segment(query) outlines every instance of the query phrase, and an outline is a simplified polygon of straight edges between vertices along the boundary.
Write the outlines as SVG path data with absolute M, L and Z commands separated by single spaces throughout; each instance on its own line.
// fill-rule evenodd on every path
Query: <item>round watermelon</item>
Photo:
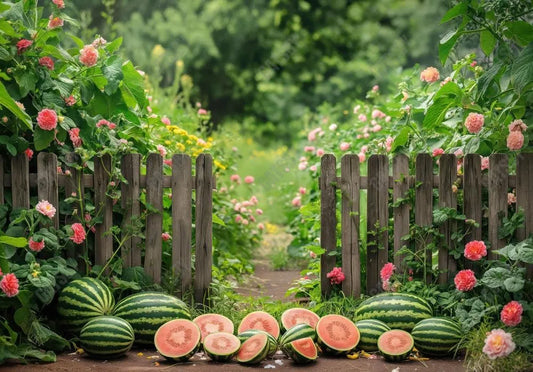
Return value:
M 134 331 L 130 324 L 126 321 L 120 318 L 112 316 L 101 316 L 89 320 L 82 328 L 80 334 L 80 344 L 84 351 L 90 355 L 99 358 L 114 358 L 119 357 L 127 353 L 131 348 L 134 342 Z

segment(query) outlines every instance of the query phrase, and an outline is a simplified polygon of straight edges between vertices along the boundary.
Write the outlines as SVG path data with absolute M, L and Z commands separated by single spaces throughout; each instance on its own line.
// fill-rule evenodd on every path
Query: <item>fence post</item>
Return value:
M 421 227 L 427 227 L 432 225 L 433 213 L 433 160 L 429 154 L 418 154 L 416 158 L 415 194 L 415 224 Z M 417 238 L 418 243 L 416 247 L 417 253 L 425 249 L 426 267 L 426 276 L 425 280 L 428 284 L 432 282 L 432 277 L 429 271 L 432 261 L 432 250 L 426 247 L 431 243 L 431 237 L 427 236 Z
M 12 198 L 13 208 L 19 208 L 30 209 L 30 199 L 29 176 L 29 163 L 28 159 L 24 153 L 23 153 L 11 158 L 11 182 Z M 54 207 L 58 207 L 56 204 Z
M 38 200 L 47 200 L 58 209 L 52 220 L 54 228 L 59 228 L 59 206 L 58 187 L 57 164 L 57 158 L 55 154 L 40 152 L 37 157 L 37 172 Z
M 331 294 L 332 288 L 330 281 L 327 277 L 327 273 L 334 269 L 336 258 L 328 254 L 335 251 L 337 242 L 336 233 L 336 227 L 337 223 L 336 214 L 336 159 L 334 155 L 330 154 L 324 154 L 321 159 L 321 175 L 320 179 L 321 201 L 321 231 L 320 238 L 321 246 L 325 251 L 321 256 L 321 275 L 320 279 L 321 285 L 321 293 L 323 297 L 327 297 Z
M 191 288 L 192 282 L 191 256 L 192 244 L 191 240 L 192 236 L 192 170 L 191 159 L 188 155 L 182 154 L 177 154 L 172 157 L 172 230 L 172 266 L 173 272 L 179 274 L 180 279 L 181 291 L 182 298 Z
M 345 279 L 342 284 L 342 289 L 345 295 L 355 297 L 361 296 L 361 271 L 359 245 L 360 211 L 360 172 L 359 159 L 357 155 L 344 155 L 341 160 L 341 179 L 342 201 L 341 224 L 342 256 L 342 268 L 345 275 Z
M 132 218 L 139 218 L 141 214 L 140 195 L 140 170 L 141 154 L 127 154 L 122 157 L 121 164 L 121 172 L 127 183 L 123 182 L 121 185 L 121 203 L 124 213 L 122 227 L 122 234 L 123 236 L 133 229 L 132 225 Z M 124 242 L 122 249 L 122 258 L 126 267 L 140 266 L 142 264 L 141 259 L 141 239 L 136 236 L 132 236 Z
M 212 157 L 208 154 L 200 154 L 196 160 L 196 237 L 195 275 L 194 286 L 194 297 L 196 303 L 208 304 L 209 300 L 209 288 L 212 278 L 212 191 L 213 187 L 212 164 Z
M 439 207 L 447 207 L 457 210 L 457 202 L 456 193 L 452 190 L 457 177 L 457 163 L 455 154 L 443 154 L 439 160 Z M 441 225 L 440 231 L 444 238 L 444 244 L 439 247 L 438 257 L 439 275 L 439 284 L 446 284 L 451 277 L 455 274 L 456 268 L 455 258 L 448 253 L 455 249 L 455 243 L 452 238 L 457 229 L 457 222 L 448 220 Z
M 467 154 L 464 159 L 464 184 L 463 188 L 464 194 L 464 213 L 467 219 L 471 219 L 478 223 L 479 227 L 469 226 L 470 231 L 465 238 L 465 243 L 474 240 L 481 240 L 482 236 L 482 185 L 481 162 L 481 157 L 476 154 Z
M 491 251 L 499 249 L 505 246 L 505 240 L 498 238 L 498 231 L 501 224 L 502 218 L 507 216 L 508 202 L 507 204 L 508 184 L 508 156 L 505 154 L 494 154 L 490 156 L 490 162 L 488 183 L 489 201 L 489 217 L 488 234 L 491 247 L 487 257 L 490 260 L 495 259 L 496 255 Z
M 163 207 L 162 203 L 163 185 L 163 157 L 158 153 L 152 153 L 148 155 L 146 171 L 146 202 L 151 207 L 147 214 L 146 222 L 145 260 L 144 265 L 146 273 L 151 276 L 155 283 L 161 283 L 162 249 L 162 235 Z
M 409 222 L 410 207 L 409 203 L 405 202 L 393 208 L 394 220 L 394 263 L 400 273 L 404 273 L 406 269 L 404 263 L 405 255 L 398 255 L 397 252 L 404 246 L 409 244 L 407 240 L 402 240 L 403 237 L 409 234 Z M 394 203 L 398 203 L 399 200 L 407 197 L 409 186 L 409 158 L 404 154 L 399 154 L 393 158 L 393 199 Z
M 110 181 L 111 163 L 111 156 L 107 154 L 94 159 L 94 193 L 95 205 L 97 213 L 101 214 L 102 218 L 102 223 L 96 224 L 95 241 L 95 264 L 103 266 L 112 255 L 113 251 L 113 238 L 109 231 L 112 226 L 112 207 L 113 209 L 112 199 L 107 194 L 107 188 Z
M 533 234 L 533 154 L 529 153 L 523 153 L 518 155 L 517 160 L 517 166 L 516 173 L 517 177 L 516 188 L 516 197 L 517 199 L 516 206 L 523 209 L 525 221 L 524 228 L 520 228 L 517 232 L 517 237 L 519 240 L 523 240 Z M 527 279 L 532 280 L 533 278 L 533 264 L 527 264 Z

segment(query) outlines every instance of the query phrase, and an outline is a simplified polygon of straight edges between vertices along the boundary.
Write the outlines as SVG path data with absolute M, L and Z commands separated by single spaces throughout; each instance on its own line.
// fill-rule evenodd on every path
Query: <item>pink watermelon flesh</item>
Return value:
M 268 339 L 268 335 L 259 333 L 249 338 L 243 342 L 239 351 L 237 355 L 237 360 L 240 362 L 246 362 L 251 360 L 257 356 L 267 345 Z
M 309 325 L 315 329 L 320 317 L 316 314 L 308 309 L 300 308 L 293 308 L 287 310 L 282 314 L 281 318 L 281 322 L 284 328 L 287 330 L 293 327 L 298 324 L 304 323 Z
M 379 337 L 378 342 L 378 346 L 380 350 L 384 353 L 391 355 L 402 355 L 411 351 L 414 345 L 413 339 L 408 332 L 401 330 L 391 330 L 384 333 Z
M 340 315 L 331 314 L 325 316 L 320 319 L 316 327 L 317 335 L 325 344 L 335 350 L 342 351 L 347 351 L 355 348 L 359 341 L 360 337 L 359 331 L 353 322 L 347 318 Z
M 226 317 L 222 315 L 216 314 L 206 314 L 196 317 L 193 321 L 199 328 L 201 332 L 201 336 L 202 342 L 208 334 L 220 332 L 230 333 L 233 334 L 234 330 L 234 326 L 231 320 Z
M 175 319 L 163 324 L 157 331 L 154 338 L 154 342 L 157 350 L 164 356 L 172 358 L 178 358 L 188 354 L 196 348 L 200 341 L 200 331 L 197 325 L 190 320 L 180 319 Z
M 278 339 L 280 332 L 279 324 L 273 316 L 265 312 L 261 311 L 258 311 L 247 314 L 243 319 L 240 324 L 238 328 L 238 332 L 239 334 L 245 331 L 256 329 L 257 330 L 261 330 L 271 334 L 275 339 Z
M 309 359 L 316 359 L 318 355 L 317 354 L 317 348 L 315 345 L 314 341 L 309 337 L 305 338 L 304 338 L 291 342 L 291 344 L 295 351 L 302 355 L 303 356 Z
M 217 333 L 212 333 L 206 336 L 203 342 L 204 349 L 208 350 L 211 354 L 224 356 L 233 354 L 239 350 L 241 344 L 239 339 L 235 335 L 228 333 L 221 332 Z

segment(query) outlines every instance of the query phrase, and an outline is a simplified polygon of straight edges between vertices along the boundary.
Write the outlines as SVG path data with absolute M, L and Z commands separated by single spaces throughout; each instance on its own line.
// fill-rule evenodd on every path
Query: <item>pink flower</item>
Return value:
M 50 109 L 43 109 L 38 113 L 37 120 L 38 125 L 41 129 L 46 130 L 52 130 L 56 128 L 57 126 L 58 119 L 57 115 L 55 111 Z
M 63 9 L 65 7 L 64 2 L 64 0 L 52 0 L 52 1 L 59 9 Z
M 264 230 L 265 228 L 264 224 L 263 223 L 259 223 L 257 226 L 259 230 Z
M 107 42 L 104 38 L 100 37 L 97 37 L 91 44 L 93 47 L 98 48 L 107 44 Z
M 59 17 L 54 17 L 51 14 L 49 18 L 48 29 L 52 29 L 56 28 L 61 27 L 64 25 L 64 20 Z
M 474 62 L 471 62 L 470 66 L 473 67 L 477 66 L 477 61 L 472 61 Z
M 313 165 L 309 167 L 309 170 L 313 172 L 316 172 L 317 170 L 317 166 L 315 165 Z
M 92 220 L 92 216 L 88 213 L 85 213 L 84 218 L 84 219 L 86 222 L 90 222 Z
M 523 307 L 519 302 L 515 301 L 511 301 L 504 306 L 500 314 L 500 318 L 505 325 L 510 327 L 518 325 L 522 319 Z
M 393 275 L 394 271 L 396 268 L 394 264 L 389 262 L 384 265 L 381 270 L 380 273 L 381 280 L 384 282 L 389 280 L 392 275 Z
M 22 40 L 18 41 L 16 45 L 18 54 L 21 54 L 27 50 L 33 43 L 33 41 L 25 39 L 20 39 Z
M 466 258 L 472 261 L 477 261 L 481 259 L 483 257 L 487 255 L 487 251 L 485 243 L 482 241 L 471 241 L 465 245 L 464 254 L 465 258 Z
M 307 162 L 300 162 L 298 166 L 298 169 L 301 171 L 305 170 L 307 167 Z
M 470 290 L 473 289 L 477 281 L 475 277 L 475 275 L 473 271 L 469 269 L 465 269 L 467 270 L 462 270 L 457 273 L 454 279 L 454 282 L 457 290 L 465 292 Z
M 79 135 L 80 131 L 80 129 L 78 128 L 73 128 L 68 131 L 70 139 L 72 142 L 74 147 L 81 147 L 82 145 L 82 140 Z
M 382 282 L 382 289 L 385 291 L 390 291 L 392 289 L 390 284 L 389 280 L 386 280 Z
M 19 282 L 16 276 L 12 273 L 7 273 L 9 274 L 5 274 L 0 282 L 0 287 L 7 297 L 13 297 L 17 295 L 19 291 Z
M 99 120 L 96 124 L 96 127 L 99 128 L 103 126 L 108 126 L 108 125 L 110 122 L 104 119 Z
M 252 176 L 246 176 L 244 180 L 245 183 L 250 184 L 254 182 L 254 177 Z
M 521 149 L 524 143 L 524 137 L 521 131 L 513 131 L 511 132 L 510 132 L 507 138 L 507 146 L 511 151 L 515 151 Z
M 244 225 L 248 225 L 249 223 L 250 222 L 246 219 L 242 219 L 241 223 Z
M 33 156 L 34 152 L 29 148 L 27 148 L 24 152 L 28 160 L 31 160 Z
M 432 67 L 427 68 L 421 72 L 420 77 L 421 80 L 430 83 L 432 83 L 438 80 L 440 76 L 439 72 L 436 68 Z
M 240 176 L 237 174 L 233 174 L 232 176 L 231 174 L 230 180 L 233 182 L 239 183 L 240 181 Z
M 54 61 L 49 57 L 46 56 L 39 59 L 39 65 L 43 66 L 49 69 L 49 70 L 53 70 L 54 68 Z
M 64 99 L 66 105 L 68 106 L 72 106 L 76 103 L 76 99 L 71 95 L 70 96 Z
M 389 136 L 386 140 L 385 143 L 385 148 L 387 152 L 390 152 L 392 148 L 392 145 L 394 140 L 393 138 Z
M 84 65 L 88 67 L 90 67 L 94 66 L 97 62 L 99 56 L 97 50 L 94 46 L 90 45 L 85 45 L 83 49 L 81 50 L 80 51 L 79 61 Z
M 157 145 L 156 147 L 158 152 L 159 152 L 162 157 L 165 157 L 167 155 L 167 151 L 164 146 L 160 145 Z
M 116 124 L 112 122 L 108 122 L 108 124 L 107 125 L 110 130 L 114 130 L 116 128 Z
M 164 164 L 165 164 L 170 167 L 172 167 L 172 159 L 165 159 L 163 160 Z
M 242 222 L 243 218 L 242 216 L 238 214 L 237 216 L 236 214 L 235 221 L 237 223 L 238 223 Z
M 361 152 L 358 154 L 359 160 L 359 162 L 362 163 L 366 160 L 366 156 L 365 153 Z
M 309 253 L 310 258 L 314 259 L 318 256 L 317 255 L 315 252 L 311 251 Z
M 86 233 L 82 224 L 80 223 L 75 223 L 71 225 L 71 227 L 73 234 L 70 238 L 74 243 L 79 244 L 83 243 L 84 242 L 86 237 Z
M 16 105 L 23 111 L 25 111 L 25 107 L 24 104 L 20 103 L 22 102 L 16 101 L 15 100 Z
M 329 278 L 332 285 L 333 284 L 340 284 L 345 280 L 345 276 L 340 267 L 335 267 L 327 274 L 327 278 Z
M 379 85 L 375 85 L 372 87 L 372 91 L 374 92 L 377 92 L 379 89 Z
M 489 169 L 489 157 L 481 157 L 481 170 L 484 170 Z
M 258 208 L 257 210 L 256 208 L 256 214 L 261 215 L 263 214 L 263 210 Z
M 513 193 L 508 193 L 507 198 L 508 205 L 511 205 L 516 203 L 517 199 L 516 200 L 516 195 Z
M 305 195 L 307 191 L 305 187 L 301 187 L 299 188 L 299 192 L 301 195 Z
M 470 113 L 467 117 L 464 124 L 469 132 L 472 133 L 479 133 L 481 130 L 484 124 L 484 117 L 482 114 L 474 113 Z
M 197 112 L 198 115 L 207 115 L 208 112 L 206 112 L 208 111 L 202 108 L 200 108 Z
M 346 151 L 350 148 L 351 144 L 347 142 L 342 142 L 339 147 L 340 147 L 341 152 L 342 151 Z
M 325 153 L 325 150 L 321 148 L 319 149 L 317 149 L 316 154 L 318 157 L 322 157 Z
M 383 118 L 386 117 L 386 114 L 381 111 L 377 109 L 374 109 L 371 115 L 373 119 L 379 118 Z
M 252 205 L 257 205 L 258 201 L 257 197 L 254 194 L 250 199 L 251 206 Z
M 522 120 L 518 119 L 519 120 L 514 120 L 508 127 L 510 132 L 517 131 L 523 132 L 527 130 L 527 126 L 526 125 Z
M 161 119 L 162 123 L 168 126 L 171 125 L 170 119 L 169 118 L 165 116 L 166 117 L 164 117 Z
M 438 149 L 434 149 L 432 153 L 432 156 L 435 157 L 439 156 L 444 154 L 444 150 L 441 148 L 436 148 Z
M 313 153 L 315 151 L 315 147 L 311 146 L 305 146 L 304 149 L 305 152 L 308 152 Z
M 378 132 L 382 130 L 382 129 L 381 125 L 377 124 L 379 125 L 375 125 L 371 128 L 372 132 Z
M 295 207 L 300 207 L 301 205 L 301 198 L 302 197 L 298 196 L 292 199 L 291 204 Z
M 464 155 L 463 150 L 459 148 L 460 149 L 457 149 L 454 153 L 455 156 L 459 158 L 463 156 Z
M 161 236 L 161 237 L 163 241 L 166 241 L 170 240 L 171 237 L 169 233 L 167 232 L 163 232 Z
M 44 240 L 40 241 L 34 241 L 32 237 L 30 237 L 28 244 L 30 249 L 35 252 L 39 252 L 40 251 L 45 247 L 45 243 Z
M 40 213 L 47 217 L 52 218 L 55 216 L 56 210 L 53 206 L 52 204 L 45 200 L 41 200 L 36 206 L 36 210 Z
M 487 355 L 489 359 L 495 359 L 499 357 L 504 357 L 510 354 L 514 350 L 516 346 L 512 339 L 512 335 L 508 333 L 501 329 L 495 329 L 488 333 L 485 340 L 485 344 L 483 348 L 483 352 Z
M 362 122 L 366 122 L 367 120 L 367 119 L 366 115 L 362 114 L 361 113 L 358 117 L 358 119 Z

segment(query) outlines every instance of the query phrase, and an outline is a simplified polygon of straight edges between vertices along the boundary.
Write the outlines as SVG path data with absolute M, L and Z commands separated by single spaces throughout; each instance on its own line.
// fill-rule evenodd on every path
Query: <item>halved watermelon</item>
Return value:
M 265 331 L 259 330 L 253 329 L 255 330 L 249 330 L 238 334 L 238 339 L 243 343 L 249 338 L 253 336 L 258 333 L 262 333 L 268 336 L 268 349 L 267 358 L 271 357 L 275 354 L 278 349 L 278 343 L 276 339 L 269 333 Z
M 309 325 L 315 329 L 320 318 L 317 314 L 307 309 L 303 308 L 292 308 L 283 312 L 281 316 L 281 324 L 283 329 L 287 330 L 293 327 L 298 324 L 304 323 Z
M 316 339 L 316 333 L 315 329 L 306 323 L 301 323 L 303 324 L 298 324 L 287 331 L 280 337 L 279 344 L 282 345 L 295 341 L 299 339 L 310 337 L 315 341 Z
M 211 333 L 206 336 L 203 341 L 204 352 L 208 356 L 215 361 L 222 362 L 229 361 L 236 355 L 240 348 L 241 344 L 240 340 L 234 335 L 229 333 L 221 332 L 216 333 Z
M 192 320 L 199 328 L 201 332 L 201 336 L 202 342 L 208 334 L 222 332 L 233 334 L 234 332 L 234 325 L 232 321 L 228 318 L 224 316 L 219 314 L 210 313 L 199 316 Z
M 201 333 L 197 325 L 192 321 L 184 319 L 177 319 L 166 322 L 156 332 L 154 338 L 155 345 L 160 354 L 170 360 L 178 362 L 186 361 L 191 358 L 198 349 L 200 345 Z
M 381 353 L 387 361 L 395 362 L 405 360 L 409 355 L 414 346 L 414 341 L 411 335 L 407 332 L 403 330 L 393 329 L 382 334 L 379 338 L 377 344 Z
M 271 315 L 263 311 L 256 311 L 246 315 L 242 320 L 238 328 L 238 335 L 245 331 L 254 329 L 261 330 L 265 331 L 269 333 L 277 340 L 280 334 L 280 328 L 278 323 L 275 318 Z
M 243 342 L 239 351 L 237 355 L 237 361 L 244 364 L 255 364 L 259 363 L 266 358 L 269 350 L 268 341 L 268 336 L 264 333 L 257 333 L 249 338 Z
M 360 339 L 360 334 L 354 323 L 349 319 L 340 315 L 331 314 L 325 316 L 320 319 L 316 327 L 317 341 L 321 349 L 325 354 L 334 355 L 341 355 L 347 353 L 356 347 Z
M 284 345 L 282 348 L 283 352 L 295 362 L 295 363 L 300 364 L 312 362 L 316 360 L 318 356 L 318 351 L 316 346 L 312 338 L 308 337 L 306 338 L 302 338 Z

